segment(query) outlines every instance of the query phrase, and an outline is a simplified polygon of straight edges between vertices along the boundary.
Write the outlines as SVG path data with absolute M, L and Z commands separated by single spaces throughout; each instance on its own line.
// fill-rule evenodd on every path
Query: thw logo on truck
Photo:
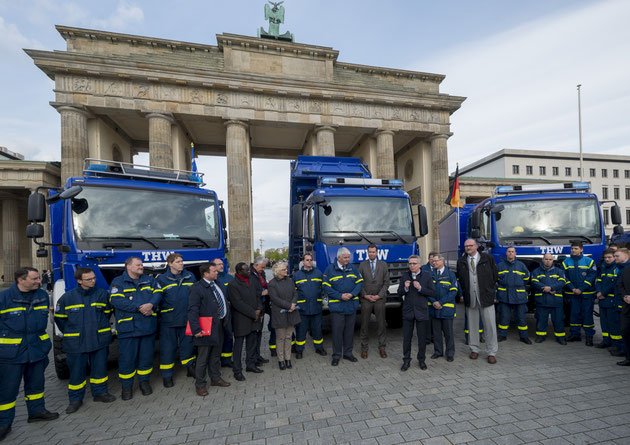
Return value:
M 175 251 L 143 251 L 141 253 L 143 257 L 143 262 L 159 262 L 166 261 L 166 257 Z
M 551 254 L 561 254 L 563 249 L 563 246 L 541 246 L 540 248 L 541 252 L 543 255 L 548 253 Z
M 377 258 L 380 260 L 384 261 L 387 259 L 388 255 L 389 249 L 381 249 L 377 250 Z M 358 249 L 354 252 L 357 254 L 358 260 L 359 261 L 363 261 L 363 260 L 368 258 L 367 253 L 367 249 L 362 249 L 360 250 Z

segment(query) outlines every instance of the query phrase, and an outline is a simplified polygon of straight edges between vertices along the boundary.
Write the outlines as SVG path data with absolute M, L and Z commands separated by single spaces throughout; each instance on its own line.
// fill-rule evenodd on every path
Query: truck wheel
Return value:
M 397 329 L 402 327 L 402 307 L 398 308 L 393 308 L 386 311 L 386 321 L 388 329 Z
M 53 334 L 53 343 L 54 361 L 55 369 L 58 379 L 63 380 L 69 379 L 69 369 L 67 365 L 66 358 L 66 354 L 62 350 L 62 338 L 61 338 Z

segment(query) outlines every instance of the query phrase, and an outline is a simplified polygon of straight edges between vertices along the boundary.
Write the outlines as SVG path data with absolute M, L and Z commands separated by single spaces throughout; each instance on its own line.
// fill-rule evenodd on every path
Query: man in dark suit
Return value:
M 367 360 L 369 347 L 368 342 L 368 326 L 372 313 L 375 314 L 377 322 L 377 332 L 379 347 L 379 353 L 382 358 L 386 358 L 386 328 L 385 305 L 389 284 L 389 274 L 387 263 L 377 259 L 377 245 L 369 245 L 367 251 L 368 259 L 360 263 L 358 270 L 364 280 L 360 294 L 361 314 L 361 327 L 360 331 L 361 343 L 361 357 Z
M 429 318 L 428 308 L 429 298 L 434 296 L 434 286 L 432 274 L 421 269 L 420 257 L 412 254 L 409 258 L 409 270 L 402 274 L 397 294 L 403 298 L 402 314 L 403 320 L 403 364 L 400 371 L 405 371 L 409 368 L 411 360 L 411 343 L 415 326 L 418 339 L 418 352 L 417 356 L 420 368 L 426 370 L 425 359 Z
M 196 379 L 195 384 L 197 396 L 208 396 L 206 374 L 210 376 L 212 386 L 226 387 L 231 385 L 222 379 L 220 369 L 220 358 L 223 342 L 223 325 L 230 322 L 230 312 L 229 305 L 220 287 L 216 281 L 218 271 L 214 263 L 204 263 L 199 268 L 202 279 L 195 283 L 190 290 L 188 310 L 188 321 L 194 338 L 193 343 L 198 349 L 195 374 Z M 211 333 L 203 332 L 200 323 L 199 317 L 212 317 Z
M 495 285 L 498 280 L 498 272 L 493 256 L 478 251 L 479 246 L 475 239 L 466 239 L 464 246 L 466 253 L 457 260 L 457 275 L 463 291 L 463 297 L 469 322 L 470 330 L 469 334 L 470 358 L 477 360 L 480 350 L 479 332 L 474 328 L 478 326 L 481 317 L 486 336 L 486 349 L 488 363 L 495 364 L 498 350 L 496 319 L 494 304 L 495 294 Z

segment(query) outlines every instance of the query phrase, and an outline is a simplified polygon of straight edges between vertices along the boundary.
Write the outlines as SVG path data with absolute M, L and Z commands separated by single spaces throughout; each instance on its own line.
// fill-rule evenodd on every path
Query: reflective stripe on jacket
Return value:
M 357 267 L 352 264 L 348 264 L 340 270 L 337 260 L 327 267 L 323 275 L 323 288 L 328 298 L 329 311 L 348 315 L 356 312 L 359 306 L 359 294 L 362 287 L 363 279 L 358 271 Z M 341 299 L 342 293 L 351 293 L 353 297 L 346 301 Z
M 564 271 L 555 265 L 548 269 L 542 265 L 532 272 L 531 281 L 534 292 L 536 304 L 543 307 L 561 307 L 563 303 L 562 289 L 566 285 L 566 281 Z M 550 294 L 541 290 L 548 285 L 551 289 Z
M 582 297 L 594 298 L 595 294 L 595 288 L 597 272 L 595 266 L 595 262 L 590 258 L 582 255 L 576 256 L 566 257 L 562 264 L 565 271 L 565 277 L 567 280 L 567 288 L 571 291 L 577 288 L 582 291 Z M 572 295 L 578 297 L 581 295 Z
M 604 262 L 600 267 L 600 273 L 596 280 L 595 293 L 599 292 L 605 297 L 602 299 L 598 299 L 598 306 L 604 308 L 611 308 L 615 307 L 615 289 L 619 276 L 620 276 L 618 267 L 614 262 L 608 265 Z
M 428 298 L 429 310 L 429 314 L 431 318 L 446 319 L 451 319 L 456 317 L 456 299 L 458 292 L 458 285 L 456 277 L 454 273 L 445 267 L 442 273 L 435 269 L 432 274 L 435 287 L 435 292 L 434 296 Z M 442 309 L 435 309 L 432 304 L 437 301 L 441 304 Z
M 319 269 L 313 268 L 307 271 L 303 268 L 294 273 L 293 278 L 298 294 L 297 304 L 299 308 L 300 313 L 306 315 L 314 315 L 322 313 L 322 297 L 323 275 Z
M 524 263 L 516 259 L 512 263 L 505 260 L 501 261 L 497 266 L 498 272 L 498 281 L 497 285 L 496 298 L 499 302 L 513 304 L 520 304 L 527 303 L 528 298 L 526 286 L 530 276 L 529 272 Z
M 181 274 L 175 275 L 169 270 L 167 272 L 158 276 L 156 280 L 158 287 L 162 291 L 159 309 L 160 324 L 166 327 L 181 327 L 186 326 L 188 318 L 188 308 L 190 287 L 197 281 L 191 272 L 184 270 Z
M 110 290 L 110 302 L 114 309 L 114 313 L 116 320 L 116 329 L 119 338 L 135 337 L 148 335 L 156 332 L 157 324 L 157 315 L 156 311 L 162 295 L 162 290 L 156 287 L 156 283 L 154 279 L 147 275 L 143 274 L 136 280 L 132 280 L 125 270 L 123 274 L 115 278 L 112 282 Z M 152 303 L 154 312 L 149 316 L 145 316 L 139 312 L 139 307 L 147 303 Z

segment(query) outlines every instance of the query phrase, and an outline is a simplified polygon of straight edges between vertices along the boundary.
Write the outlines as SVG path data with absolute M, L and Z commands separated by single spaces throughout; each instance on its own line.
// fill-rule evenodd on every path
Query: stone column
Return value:
M 149 121 L 149 143 L 150 165 L 156 167 L 173 168 L 172 135 L 171 127 L 174 122 L 172 118 L 169 114 L 157 113 L 150 113 L 146 116 Z
M 334 127 L 326 125 L 322 126 L 317 126 L 314 131 L 314 133 L 316 136 L 316 140 L 315 155 L 320 156 L 335 156 L 334 132 L 335 134 L 336 130 Z
M 248 135 L 248 125 L 244 121 L 230 120 L 225 123 L 226 129 L 226 148 L 227 168 L 228 200 L 230 259 L 230 265 L 232 269 L 240 262 L 250 263 L 253 259 L 252 194 L 250 168 L 249 161 L 250 157 Z
M 381 179 L 395 179 L 395 168 L 394 155 L 393 140 L 394 132 L 390 130 L 380 130 L 376 132 L 377 146 L 376 150 L 377 152 L 376 176 Z
M 84 161 L 89 155 L 87 121 L 90 114 L 83 109 L 73 106 L 61 106 L 56 109 L 61 114 L 61 183 L 63 185 L 68 177 L 75 176 L 82 176 Z
M 2 200 L 2 246 L 4 265 L 3 269 L 4 281 L 5 284 L 11 284 L 14 279 L 14 273 L 20 266 L 20 229 L 18 207 L 17 199 L 8 198 Z
M 432 225 L 433 249 L 439 252 L 439 220 L 448 212 L 449 208 L 445 203 L 449 190 L 448 158 L 447 151 L 447 140 L 452 134 L 436 134 L 430 138 L 431 146 L 431 161 L 432 183 Z

